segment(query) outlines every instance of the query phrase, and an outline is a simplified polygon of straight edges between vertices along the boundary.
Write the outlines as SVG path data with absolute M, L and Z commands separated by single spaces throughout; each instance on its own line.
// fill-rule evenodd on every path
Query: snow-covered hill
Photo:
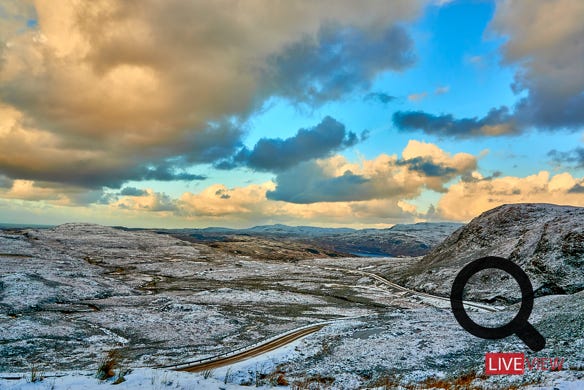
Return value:
M 546 204 L 512 204 L 498 207 L 482 214 L 456 231 L 427 255 L 411 271 L 407 286 L 446 295 L 449 293 L 454 277 L 463 266 L 473 260 L 489 255 L 505 257 L 519 264 L 530 277 L 536 296 L 555 294 L 573 293 L 584 289 L 584 208 Z M 503 296 L 519 298 L 519 290 L 514 287 L 514 280 L 505 274 L 484 275 L 480 287 L 469 293 L 483 299 L 495 299 Z

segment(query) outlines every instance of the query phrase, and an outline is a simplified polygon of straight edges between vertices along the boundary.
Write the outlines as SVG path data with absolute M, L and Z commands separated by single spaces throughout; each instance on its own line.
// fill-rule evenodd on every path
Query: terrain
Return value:
M 336 236 L 339 243 L 360 231 L 307 228 L 311 233 L 281 233 L 280 240 L 273 229 L 290 230 L 283 226 L 255 228 L 264 232 L 254 235 L 208 232 L 219 239 L 192 237 L 195 232 L 121 229 L 89 224 L 68 224 L 46 229 L 0 229 L 0 371 L 0 388 L 28 388 L 25 380 L 9 381 L 1 377 L 28 376 L 35 370 L 76 379 L 77 383 L 100 384 L 94 377 L 104 357 L 113 350 L 119 357 L 119 367 L 134 370 L 127 375 L 127 388 L 234 388 L 284 386 L 295 388 L 443 388 L 465 383 L 465 387 L 486 388 L 523 386 L 584 384 L 584 292 L 581 287 L 582 261 L 580 240 L 582 208 L 545 205 L 509 205 L 487 212 L 463 227 L 437 224 L 397 225 L 391 234 L 404 234 L 411 238 L 419 235 L 429 246 L 426 256 L 403 257 L 342 257 L 347 248 L 322 249 L 322 237 Z M 527 271 L 538 293 L 529 322 L 548 339 L 544 350 L 534 354 L 515 335 L 499 340 L 479 340 L 460 327 L 452 315 L 447 297 L 451 278 L 466 262 L 487 254 L 511 257 Z M 490 277 L 469 285 L 467 309 L 478 322 L 501 324 L 513 317 L 520 304 L 500 279 L 489 285 Z M 528 372 L 523 376 L 483 376 L 484 353 L 490 351 L 520 351 L 528 357 L 557 356 L 566 358 L 562 372 Z M 203 373 L 172 373 L 168 370 L 192 367 L 199 361 L 213 361 L 276 339 L 285 339 L 289 333 L 304 337 L 265 349 L 260 355 Z M 389 233 L 361 231 L 365 240 L 375 236 L 381 242 Z M 53 384 L 71 387 L 65 379 L 53 378 Z M 232 248 L 212 246 L 213 242 L 229 242 Z M 441 243 L 437 242 L 451 229 L 453 233 Z M 310 244 L 316 235 L 321 245 Z M 272 251 L 277 243 L 283 252 Z M 283 244 L 289 240 L 299 247 Z
M 222 250 L 228 253 L 248 255 L 263 259 L 276 259 L 293 261 L 303 259 L 325 257 L 370 256 L 379 257 L 418 256 L 426 254 L 463 224 L 456 223 L 442 222 L 438 223 L 420 223 L 408 225 L 401 224 L 385 229 L 324 228 L 305 226 L 269 225 L 243 229 L 210 228 L 200 229 L 155 230 L 162 234 L 168 234 L 181 239 L 203 244 Z
M 546 204 L 515 204 L 501 206 L 483 213 L 464 226 L 460 228 L 416 263 L 411 265 L 398 279 L 410 288 L 436 293 L 440 295 L 447 296 L 455 276 L 463 266 L 473 260 L 486 256 L 498 256 L 507 258 L 520 265 L 530 278 L 536 297 L 557 294 L 571 294 L 584 290 L 584 208 Z M 515 286 L 515 282 L 509 275 L 485 272 L 482 276 L 481 283 L 482 287 L 469 292 L 469 297 L 485 301 L 507 300 L 516 303 L 520 298 L 520 291 Z

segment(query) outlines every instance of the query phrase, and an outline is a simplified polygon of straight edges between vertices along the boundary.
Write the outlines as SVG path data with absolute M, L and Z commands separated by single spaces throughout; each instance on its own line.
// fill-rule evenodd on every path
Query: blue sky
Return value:
M 333 226 L 384 227 L 397 223 L 433 220 L 465 221 L 503 203 L 538 202 L 584 205 L 584 49 L 578 44 L 584 8 L 576 2 L 438 1 L 353 2 L 267 3 L 262 7 L 233 0 L 239 14 L 213 3 L 146 1 L 140 13 L 124 2 L 78 6 L 74 11 L 58 0 L 50 7 L 9 1 L 0 7 L 3 74 L 0 89 L 0 222 L 54 224 L 81 221 L 133 226 L 181 227 L 218 225 L 239 227 L 273 223 Z

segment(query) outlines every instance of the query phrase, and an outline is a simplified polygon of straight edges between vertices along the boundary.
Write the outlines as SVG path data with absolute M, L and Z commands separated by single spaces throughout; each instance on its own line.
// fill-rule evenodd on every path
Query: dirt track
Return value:
M 322 329 L 327 324 L 319 324 L 310 327 L 301 329 L 295 332 L 284 335 L 278 338 L 237 354 L 209 361 L 197 363 L 186 367 L 176 368 L 177 371 L 197 372 L 212 369 L 231 364 L 257 356 L 285 345 L 291 342 Z

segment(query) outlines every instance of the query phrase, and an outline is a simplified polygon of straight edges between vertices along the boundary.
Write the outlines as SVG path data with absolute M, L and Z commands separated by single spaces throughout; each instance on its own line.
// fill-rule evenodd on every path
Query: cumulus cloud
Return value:
M 184 180 L 197 179 L 180 173 L 191 164 L 210 163 L 230 156 L 241 147 L 242 123 L 272 96 L 280 96 L 299 102 L 322 103 L 367 86 L 380 71 L 402 69 L 411 63 L 411 40 L 395 22 L 414 17 L 420 8 L 418 2 L 396 1 L 389 8 L 385 1 L 374 1 L 363 7 L 351 1 L 289 2 L 224 0 L 219 2 L 146 0 L 140 2 L 108 0 L 81 2 L 66 0 L 26 2 L 10 0 L 2 2 L 0 16 L 0 122 L 0 172 L 13 179 L 52 181 L 95 188 L 102 186 L 120 187 L 125 181 L 149 179 L 149 168 L 164 165 L 170 158 L 180 164 L 170 170 Z
M 407 201 L 419 195 L 425 187 L 442 191 L 445 183 L 458 176 L 467 175 L 476 169 L 476 157 L 465 153 L 451 154 L 432 144 L 411 140 L 404 149 L 400 157 L 381 154 L 373 160 L 364 160 L 354 163 L 339 155 L 303 162 L 291 168 L 278 173 L 276 181 L 231 188 L 221 184 L 210 185 L 198 193 L 186 192 L 176 199 L 171 199 L 167 195 L 148 190 L 143 191 L 133 188 L 122 190 L 121 197 L 111 202 L 110 207 L 130 213 L 151 212 L 209 224 L 224 222 L 232 226 L 279 222 L 304 224 L 316 221 L 320 224 L 332 224 L 358 226 L 412 221 L 421 216 L 416 207 Z M 441 170 L 444 176 L 436 176 L 437 170 Z
M 356 134 L 346 130 L 345 126 L 327 115 L 317 126 L 307 129 L 300 129 L 295 136 L 285 139 L 261 138 L 251 150 L 244 147 L 233 157 L 218 164 L 218 168 L 228 169 L 238 166 L 246 166 L 259 171 L 280 171 L 294 166 L 304 161 L 324 157 L 336 151 L 355 145 L 359 139 Z
M 584 34 L 584 3 L 579 1 L 564 0 L 532 2 L 511 1 L 507 0 L 497 4 L 496 12 L 489 28 L 491 33 L 506 36 L 508 40 L 503 47 L 503 58 L 505 63 L 517 63 L 521 65 L 519 71 L 515 76 L 514 90 L 518 92 L 527 91 L 526 97 L 521 99 L 515 108 L 518 121 L 534 126 L 553 129 L 565 127 L 578 130 L 584 123 L 584 66 L 584 43 L 581 38 Z
M 202 175 L 185 172 L 177 172 L 175 168 L 170 164 L 166 163 L 157 166 L 145 168 L 141 179 L 148 180 L 171 181 L 187 181 L 202 180 L 206 179 L 206 176 Z
M 333 99 L 337 99 L 356 89 L 366 90 L 375 76 L 383 70 L 401 70 L 414 63 L 413 42 L 402 27 L 392 26 L 382 31 L 372 33 L 353 28 L 340 29 L 332 25 L 321 30 L 316 38 L 309 37 L 285 47 L 283 52 L 268 59 L 268 63 L 276 70 L 271 79 L 267 80 L 271 87 L 281 95 L 294 101 L 310 103 L 312 105 Z
M 316 223 L 359 227 L 374 224 L 380 224 L 384 226 L 401 221 L 413 221 L 416 216 L 411 209 L 404 208 L 404 204 L 394 199 L 379 199 L 366 201 L 322 202 L 306 204 L 297 204 L 270 199 L 265 195 L 276 187 L 272 181 L 261 184 L 254 184 L 243 187 L 228 188 L 219 184 L 213 185 L 198 193 L 184 193 L 177 202 L 181 217 L 189 220 L 204 221 L 208 224 L 226 222 L 233 226 L 249 226 L 255 224 L 276 223 L 280 222 L 298 224 Z
M 584 178 L 577 179 L 568 173 L 563 173 L 552 176 L 546 171 L 542 171 L 536 174 L 525 177 L 514 177 L 508 176 L 470 181 L 461 181 L 449 187 L 447 193 L 442 196 L 438 203 L 438 212 L 444 218 L 454 220 L 467 221 L 483 212 L 503 204 L 512 203 L 536 202 L 584 206 L 584 198 L 580 192 L 580 188 L 584 185 Z
M 444 191 L 444 184 L 456 176 L 468 173 L 476 168 L 476 157 L 465 153 L 460 153 L 452 156 L 434 145 L 411 140 L 402 153 L 402 158 L 383 154 L 372 160 L 364 160 L 359 164 L 351 163 L 341 156 L 336 156 L 326 159 L 304 163 L 294 168 L 279 173 L 275 180 L 276 188 L 267 193 L 268 199 L 304 204 L 319 202 L 337 202 L 395 198 L 403 199 L 416 197 L 424 187 L 439 191 Z
M 166 194 L 154 191 L 151 189 L 147 189 L 142 192 L 143 193 L 123 196 L 111 203 L 110 202 L 110 207 L 126 210 L 131 210 L 145 212 L 154 212 L 173 213 L 177 211 L 177 201 Z
M 30 201 L 40 201 L 48 204 L 64 206 L 84 206 L 91 203 L 98 203 L 104 196 L 103 190 L 89 190 L 83 187 L 58 184 L 47 182 L 17 179 L 8 181 L 5 186 L 0 186 L 0 198 Z
M 448 114 L 437 115 L 424 112 L 397 112 L 393 117 L 394 124 L 402 131 L 422 130 L 426 133 L 463 138 L 467 137 L 488 136 L 519 133 L 533 127 L 542 130 L 570 129 L 576 131 L 584 124 L 584 42 L 581 38 L 584 34 L 584 2 L 568 0 L 529 2 L 507 0 L 498 2 L 494 18 L 488 28 L 488 34 L 507 37 L 507 42 L 502 46 L 503 64 L 516 64 L 519 69 L 516 74 L 512 88 L 515 93 L 522 96 L 513 107 L 493 108 L 484 118 L 456 118 Z M 472 56 L 469 61 L 473 63 L 482 62 Z

